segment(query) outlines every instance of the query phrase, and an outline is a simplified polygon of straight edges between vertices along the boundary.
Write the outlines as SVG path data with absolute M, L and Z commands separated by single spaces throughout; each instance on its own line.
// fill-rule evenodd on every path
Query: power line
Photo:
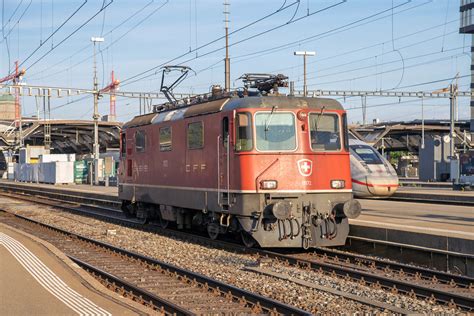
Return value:
M 42 40 L 40 44 L 36 49 L 32 50 L 34 51 L 24 59 L 22 61 L 20 65 L 21 66 L 22 65 L 30 59 L 43 45 L 51 39 L 52 39 L 55 34 L 75 15 L 78 13 L 87 2 L 87 0 L 84 0 L 84 1 L 67 19 L 57 28 L 43 41 Z
M 24 0 L 21 0 L 18 4 L 14 11 L 13 12 L 10 16 L 7 22 L 5 24 L 3 19 L 2 21 L 2 33 L 3 33 L 4 28 L 9 24 L 11 20 L 14 16 L 21 5 L 22 4 Z M 2 11 L 3 12 L 4 10 L 4 6 L 3 4 Z
M 320 83 L 308 85 L 309 86 L 324 85 L 343 82 L 350 81 L 352 81 L 362 79 L 369 77 L 392 72 L 402 70 L 405 68 L 412 68 L 441 61 L 452 59 L 453 57 L 457 57 L 465 55 L 462 52 L 461 54 L 453 55 L 429 61 L 411 65 L 410 66 L 392 69 L 385 71 L 377 72 L 367 75 L 350 78 Z
M 27 70 L 34 66 L 35 65 L 45 57 L 51 53 L 52 51 L 58 47 L 75 34 L 92 20 L 99 14 L 109 6 L 113 3 L 114 0 L 110 0 L 110 2 L 99 10 L 92 16 L 78 27 L 72 32 L 67 36 L 61 40 L 58 44 L 54 45 L 51 49 L 34 62 L 28 67 L 27 66 Z
M 136 11 L 103 35 L 104 38 L 109 35 L 129 21 L 142 12 L 155 2 L 152 0 L 146 4 L 142 7 Z M 42 79 L 57 75 L 57 74 L 65 72 L 70 70 L 82 64 L 93 57 L 93 55 L 90 55 L 77 63 L 69 67 L 63 69 L 59 71 L 55 71 L 53 74 L 40 77 L 43 78 Z M 77 51 L 73 54 L 66 58 L 58 62 L 53 65 L 48 67 L 48 69 L 54 68 L 67 61 L 71 58 L 89 48 L 89 45 L 85 45 L 85 46 Z M 40 71 L 29 76 L 31 78 L 38 74 L 44 74 L 44 71 Z M 109 45 L 101 51 L 106 50 L 113 45 Z M 141 23 L 142 23 L 146 20 L 142 18 Z M 115 39 L 112 43 L 116 43 Z M 168 1 L 164 2 L 167 3 Z
M 318 58 L 313 61 L 307 63 L 308 65 L 320 63 L 324 61 L 359 52 L 368 49 L 383 45 L 388 43 L 391 41 L 383 41 L 378 43 L 347 51 L 337 54 L 322 58 Z M 404 35 L 395 38 L 396 41 L 420 34 L 428 31 L 433 32 L 434 29 L 445 26 L 445 23 L 432 26 Z M 279 72 L 290 69 L 294 68 L 296 66 L 292 66 L 288 67 L 282 68 L 272 71 L 275 72 Z M 402 49 L 417 45 L 420 43 L 424 43 L 428 40 L 420 42 L 420 41 L 413 44 L 399 48 Z M 447 24 L 455 23 L 459 21 L 459 19 L 448 21 Z M 391 51 L 389 52 L 376 55 L 381 57 L 381 55 L 391 53 Z M 439 35 L 430 39 L 431 40 L 439 38 Z M 367 58 L 368 59 L 376 56 L 372 56 Z M 366 59 L 360 59 L 361 62 Z M 240 62 L 245 60 L 235 62 Z
M 352 29 L 353 28 L 346 28 L 346 27 L 371 18 L 387 12 L 392 10 L 390 8 L 357 20 L 339 27 L 311 36 L 301 40 L 300 41 L 306 41 L 310 38 L 316 38 L 318 39 L 334 35 L 335 34 Z M 233 58 L 234 60 L 240 58 L 264 52 L 257 57 L 260 57 L 268 54 L 274 51 L 269 50 L 280 51 L 290 47 L 294 43 L 299 43 L 299 41 L 278 46 L 276 48 L 267 49 L 259 51 L 238 56 Z M 384 42 L 369 46 L 359 49 L 343 53 L 333 56 L 317 60 L 313 62 L 310 62 L 310 64 L 321 62 L 321 61 L 341 56 L 344 56 L 350 53 L 355 52 L 374 47 L 380 45 L 384 44 Z M 423 3 L 397 12 L 394 14 L 399 14 L 406 11 L 411 10 L 426 4 L 432 1 L 432 0 Z M 372 23 L 390 16 L 391 15 L 387 15 L 358 25 L 354 27 L 357 27 Z M 432 30 L 432 27 L 410 34 L 396 38 L 400 39 L 414 35 L 428 30 Z M 250 60 L 256 57 L 249 57 L 249 58 L 242 59 L 234 62 L 234 64 L 245 61 Z M 294 67 L 294 66 L 277 70 L 276 72 Z M 411 0 L 399 5 L 400 6 L 405 5 L 411 1 Z M 209 69 L 213 67 L 208 67 L 203 70 L 204 71 Z M 203 71 L 200 71 L 196 73 L 198 74 Z M 433 27 L 435 28 L 438 26 Z
M 213 43 L 224 37 L 219 38 L 198 47 L 191 51 L 182 54 L 166 62 L 150 68 L 137 74 L 130 77 L 122 81 L 121 86 L 129 85 L 130 84 L 147 78 L 156 74 L 157 73 L 152 73 L 148 75 L 144 75 L 150 72 L 156 70 L 164 65 L 179 59 L 187 55 L 192 52 L 196 51 Z M 342 1 L 311 13 L 295 20 L 291 20 L 285 23 L 261 32 L 257 34 L 250 36 L 239 41 L 231 44 L 229 46 L 233 46 L 262 35 L 296 22 L 303 19 L 318 13 L 322 12 L 340 5 L 346 2 L 346 0 L 342 0 Z M 224 46 L 205 53 L 195 57 L 191 58 L 180 63 L 179 65 L 183 64 L 188 62 L 211 54 L 226 48 Z M 280 12 L 278 10 L 274 12 Z M 240 30 L 244 28 L 240 28 Z
M 2 41 L 1 39 L 0 44 L 7 40 L 8 37 L 14 29 L 17 24 L 18 24 L 30 7 L 32 3 L 32 0 L 30 0 L 30 1 L 20 16 L 7 33 L 5 36 L 4 31 L 4 26 L 2 26 L 2 30 L 3 36 Z M 8 43 L 7 44 L 8 46 Z
M 270 48 L 234 57 L 236 59 L 257 55 L 262 56 L 272 52 L 292 47 L 292 46 L 304 44 L 310 41 L 319 39 L 323 36 L 334 35 L 330 33 L 335 33 L 346 29 L 353 29 L 348 27 L 352 26 L 364 21 L 369 20 L 375 17 L 385 13 L 392 10 L 389 8 L 359 19 L 341 26 L 308 37 L 295 41 L 280 45 Z M 403 11 L 399 11 L 398 13 L 424 5 L 432 1 L 431 0 L 413 7 L 408 8 Z M 396 6 L 395 8 L 401 7 L 411 2 L 411 0 L 409 0 Z M 370 23 L 389 16 L 385 16 L 378 19 L 367 22 Z M 361 24 L 360 26 L 365 24 Z
M 285 6 L 282 6 L 277 10 L 265 16 L 229 33 L 231 35 L 247 28 L 255 24 L 276 14 L 282 12 L 298 3 L 298 0 Z M 147 4 L 143 7 L 130 16 L 121 23 L 105 34 L 106 35 L 110 34 L 122 25 L 144 10 L 155 1 L 153 0 Z M 224 38 L 224 36 L 222 36 L 197 48 L 189 52 L 179 57 L 181 57 L 189 53 L 208 46 Z M 85 62 L 94 56 L 90 56 L 68 68 L 71 69 Z M 135 29 L 138 25 L 142 23 L 153 14 L 149 14 L 146 18 L 142 19 L 138 24 L 131 28 Z M 48 77 L 57 75 L 59 73 L 67 71 L 69 69 L 63 69 L 63 70 L 42 78 L 46 78 Z M 121 39 L 132 30 L 129 30 L 118 39 Z M 106 49 L 110 47 L 119 40 L 114 40 L 113 43 L 105 48 Z M 85 50 L 89 46 L 85 46 L 81 51 Z M 62 63 L 68 59 L 65 59 L 58 63 Z M 165 4 L 169 2 L 166 0 Z M 155 13 L 158 10 L 154 10 Z
M 329 70 L 333 68 L 327 68 L 323 70 L 320 70 L 312 72 L 307 72 L 307 74 L 314 73 L 318 73 L 318 75 L 313 77 L 308 77 L 308 79 L 317 79 L 347 73 L 355 71 L 367 69 L 385 65 L 394 64 L 400 62 L 399 59 L 395 61 L 391 61 L 375 65 L 365 66 L 356 68 L 348 69 L 343 71 L 335 72 L 323 75 L 319 75 L 319 74 L 325 70 Z M 456 48 L 448 49 L 441 52 L 437 51 L 435 52 L 418 55 L 407 58 L 404 60 L 411 60 L 425 57 L 440 54 L 466 48 L 464 47 L 458 47 Z M 334 68 L 344 66 L 355 63 L 360 62 L 360 60 L 340 65 L 333 67 Z M 448 56 L 449 57 L 462 55 L 462 53 L 460 54 Z M 296 80 L 297 82 L 302 80 Z M 372 59 L 373 57 L 369 58 Z

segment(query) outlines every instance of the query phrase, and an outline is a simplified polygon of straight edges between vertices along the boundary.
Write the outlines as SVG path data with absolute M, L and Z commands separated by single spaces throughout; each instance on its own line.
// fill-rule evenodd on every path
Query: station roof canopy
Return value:
M 407 151 L 417 153 L 421 142 L 422 132 L 423 128 L 421 120 L 416 120 L 405 122 L 401 121 L 393 122 L 385 122 L 368 125 L 356 125 L 350 126 L 350 131 L 358 138 L 378 149 L 384 148 L 387 151 Z M 439 136 L 449 135 L 450 129 L 450 120 L 425 120 L 424 125 L 424 129 L 425 135 L 441 135 Z M 456 137 L 455 142 L 456 146 L 467 145 L 465 137 L 469 137 L 469 126 L 470 122 L 465 120 L 455 122 L 455 129 Z
M 56 153 L 71 153 L 84 154 L 91 153 L 94 139 L 94 122 L 89 120 L 52 120 L 46 121 L 34 119 L 23 119 L 21 134 L 25 144 L 36 145 L 44 145 L 45 130 L 50 126 L 51 144 L 51 149 Z M 102 152 L 107 148 L 119 148 L 119 140 L 122 123 L 118 122 L 113 122 L 99 121 L 99 143 Z M 10 121 L 0 121 L 0 149 L 4 150 L 10 148 L 14 149 L 18 146 L 19 128 L 15 128 L 14 122 Z

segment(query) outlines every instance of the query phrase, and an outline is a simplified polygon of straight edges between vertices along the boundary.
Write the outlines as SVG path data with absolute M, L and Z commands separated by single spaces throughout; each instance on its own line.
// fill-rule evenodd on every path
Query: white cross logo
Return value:
M 311 169 L 311 168 L 310 164 L 306 161 L 302 164 L 301 168 L 305 174 L 306 173 Z
M 297 162 L 299 172 L 301 175 L 306 177 L 311 175 L 312 173 L 312 161 L 308 159 L 302 159 Z

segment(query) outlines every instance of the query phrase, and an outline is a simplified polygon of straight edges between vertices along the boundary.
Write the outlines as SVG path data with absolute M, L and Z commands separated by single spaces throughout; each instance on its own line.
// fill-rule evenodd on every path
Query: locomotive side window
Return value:
M 236 138 L 235 151 L 248 151 L 253 149 L 252 131 L 251 118 L 250 113 L 237 113 L 236 118 Z
M 259 151 L 291 151 L 296 149 L 297 145 L 296 139 L 295 118 L 292 113 L 277 113 L 273 111 L 271 112 L 259 112 L 255 115 L 256 137 L 256 146 Z
M 227 148 L 227 144 L 229 135 L 229 121 L 228 117 L 224 117 L 222 121 L 222 142 L 224 147 Z
M 171 151 L 172 149 L 172 131 L 171 127 L 161 127 L 159 131 L 159 141 L 160 151 Z
M 145 151 L 146 143 L 146 136 L 145 131 L 137 131 L 135 134 L 135 146 L 136 152 L 143 152 Z
M 341 143 L 339 125 L 339 120 L 337 115 L 333 114 L 329 114 L 311 113 L 309 117 L 310 127 L 311 147 L 313 151 L 337 151 L 341 149 Z
M 188 149 L 199 149 L 204 147 L 204 133 L 203 122 L 194 122 L 188 124 L 187 137 L 187 145 Z
M 122 132 L 121 135 L 121 155 L 122 157 L 126 157 L 126 136 L 125 132 Z

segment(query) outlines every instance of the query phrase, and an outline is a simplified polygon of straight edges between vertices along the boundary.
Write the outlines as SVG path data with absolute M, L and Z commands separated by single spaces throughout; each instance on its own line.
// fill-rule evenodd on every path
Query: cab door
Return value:
M 231 124 L 232 120 L 228 116 L 224 116 L 221 121 L 221 132 L 217 138 L 218 172 L 218 203 L 223 210 L 228 210 L 232 203 L 232 198 L 230 190 L 231 172 L 230 173 L 231 165 L 231 129 Z

